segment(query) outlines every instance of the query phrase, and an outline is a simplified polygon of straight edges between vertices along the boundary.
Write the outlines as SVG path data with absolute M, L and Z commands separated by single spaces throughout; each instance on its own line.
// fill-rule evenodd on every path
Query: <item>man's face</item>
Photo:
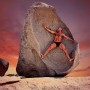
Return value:
M 60 33 L 62 32 L 62 28 L 60 27 L 57 32 Z

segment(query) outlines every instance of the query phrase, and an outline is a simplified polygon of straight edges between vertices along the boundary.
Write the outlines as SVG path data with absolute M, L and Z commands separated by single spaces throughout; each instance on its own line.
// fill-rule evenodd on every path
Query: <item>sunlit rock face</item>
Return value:
M 48 76 L 60 76 L 68 74 L 71 71 L 78 65 L 79 61 L 79 47 L 78 43 L 75 43 L 71 41 L 64 38 L 63 37 L 62 42 L 65 46 L 70 56 L 71 57 L 75 59 L 71 62 L 68 59 L 64 52 L 58 47 L 57 47 L 49 52 L 45 57 L 44 59 L 41 59 L 41 54 L 45 52 L 50 45 L 52 42 L 53 44 L 53 35 L 48 32 L 43 28 L 42 24 L 46 24 L 47 26 L 55 31 L 60 27 L 62 28 L 62 32 L 66 35 L 72 39 L 74 39 L 70 31 L 66 25 L 63 22 L 57 14 L 55 8 L 53 6 L 43 3 L 39 2 L 41 3 L 36 3 L 32 5 L 32 7 L 28 10 L 28 14 L 27 15 L 25 24 L 24 29 L 22 33 L 20 49 L 20 52 L 17 66 L 16 70 L 19 75 L 27 77 L 31 77 Z
M 0 58 L 0 76 L 4 76 L 6 72 L 7 71 L 9 66 L 9 62 L 8 62 L 5 60 Z

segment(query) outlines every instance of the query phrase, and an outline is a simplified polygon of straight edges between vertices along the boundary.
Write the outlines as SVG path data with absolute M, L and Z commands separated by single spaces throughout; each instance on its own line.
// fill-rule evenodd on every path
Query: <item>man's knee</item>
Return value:
M 59 45 L 60 49 L 62 49 L 63 51 L 64 47 L 63 44 L 61 44 Z
M 56 47 L 56 44 L 54 43 L 49 47 L 54 48 Z
M 50 50 L 53 48 L 50 46 L 49 49 Z

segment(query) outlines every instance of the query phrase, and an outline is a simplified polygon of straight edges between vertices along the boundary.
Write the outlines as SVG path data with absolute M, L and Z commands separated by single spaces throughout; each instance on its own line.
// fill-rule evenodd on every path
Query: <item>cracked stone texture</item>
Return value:
M 74 39 L 69 29 L 63 22 L 57 14 L 55 8 L 53 6 L 43 3 L 39 2 L 32 5 L 32 7 L 28 10 L 28 14 L 27 15 L 25 24 L 24 29 L 22 33 L 20 49 L 19 57 L 18 62 L 16 69 L 17 73 L 22 76 L 29 77 L 47 76 L 62 76 L 67 74 L 71 71 L 78 65 L 79 61 L 79 44 L 77 43 L 75 43 L 64 38 L 63 38 L 62 42 L 65 46 L 70 56 L 74 58 L 74 61 L 70 62 L 69 61 L 64 52 L 58 48 L 58 47 L 50 51 L 47 55 L 42 61 L 41 58 L 41 53 L 44 53 L 46 50 L 50 45 L 53 41 L 53 35 L 46 31 L 42 26 L 42 25 L 44 22 L 47 26 L 48 27 L 56 31 L 59 27 L 62 27 L 62 32 L 71 38 Z
M 8 62 L 5 60 L 1 58 L 0 59 L 0 76 L 4 76 L 6 72 L 7 71 L 9 66 L 9 62 Z

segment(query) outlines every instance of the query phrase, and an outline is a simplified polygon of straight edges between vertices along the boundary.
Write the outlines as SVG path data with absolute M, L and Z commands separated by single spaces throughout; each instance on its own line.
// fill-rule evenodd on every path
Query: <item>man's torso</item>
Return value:
M 62 34 L 56 33 L 54 37 L 54 42 L 61 42 L 62 40 Z

